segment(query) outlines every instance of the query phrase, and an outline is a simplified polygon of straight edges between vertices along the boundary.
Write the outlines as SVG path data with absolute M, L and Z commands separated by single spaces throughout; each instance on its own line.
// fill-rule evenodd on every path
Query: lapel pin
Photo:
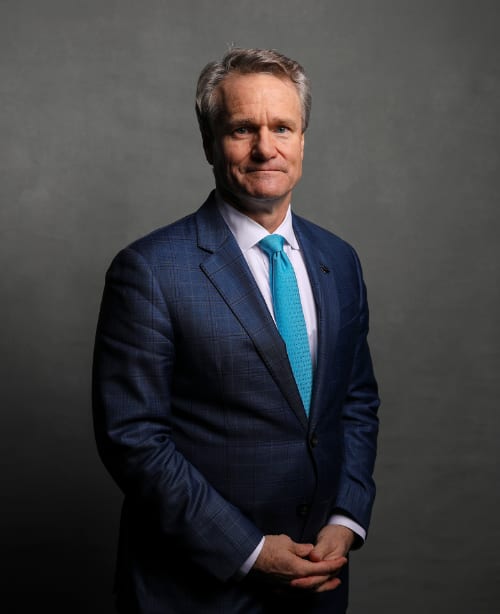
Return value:
M 322 264 L 321 263 L 320 267 L 323 273 L 327 273 L 326 274 L 330 272 L 329 268 L 326 265 Z

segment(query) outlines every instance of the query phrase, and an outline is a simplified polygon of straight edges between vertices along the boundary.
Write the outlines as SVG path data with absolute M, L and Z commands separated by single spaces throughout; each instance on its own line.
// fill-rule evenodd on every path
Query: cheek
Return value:
M 250 152 L 250 147 L 248 143 L 243 141 L 232 141 L 231 143 L 227 143 L 225 147 L 223 148 L 222 153 L 225 159 L 228 166 L 233 166 L 238 164 L 245 160 L 249 156 Z
M 238 163 L 236 152 L 232 149 L 223 149 L 218 152 L 217 165 L 218 168 L 221 173 L 230 174 Z

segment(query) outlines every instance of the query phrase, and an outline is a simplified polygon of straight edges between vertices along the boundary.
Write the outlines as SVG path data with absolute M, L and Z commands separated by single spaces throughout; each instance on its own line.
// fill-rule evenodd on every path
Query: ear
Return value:
M 303 132 L 301 136 L 301 158 L 303 161 L 304 153 L 304 149 L 305 137 L 305 133 Z

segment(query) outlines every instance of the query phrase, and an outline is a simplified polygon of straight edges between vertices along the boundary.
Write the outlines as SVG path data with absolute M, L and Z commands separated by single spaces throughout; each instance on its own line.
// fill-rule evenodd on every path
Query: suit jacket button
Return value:
M 309 505 L 307 504 L 300 504 L 299 506 L 298 504 L 296 511 L 298 516 L 301 517 L 306 517 L 309 513 Z
M 310 442 L 310 446 L 313 448 L 317 446 L 318 444 L 318 438 L 315 432 L 311 435 Z

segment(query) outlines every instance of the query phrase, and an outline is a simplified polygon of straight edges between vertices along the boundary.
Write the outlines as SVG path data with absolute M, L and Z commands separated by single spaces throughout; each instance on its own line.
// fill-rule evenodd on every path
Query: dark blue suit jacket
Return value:
M 125 495 L 117 567 L 117 592 L 122 611 L 155 613 L 174 612 L 263 612 L 288 599 L 250 577 L 238 581 L 237 571 L 265 534 L 285 533 L 296 541 L 311 542 L 333 512 L 341 510 L 367 529 L 375 492 L 372 476 L 376 451 L 378 394 L 367 343 L 368 317 L 365 289 L 358 259 L 352 248 L 334 235 L 294 215 L 293 223 L 308 269 L 318 313 L 318 352 L 310 416 L 307 420 L 280 335 L 233 236 L 220 215 L 212 195 L 197 212 L 130 245 L 115 258 L 107 274 L 96 338 L 93 385 L 95 431 L 102 460 Z M 343 588 L 320 597 L 305 595 L 307 611 L 344 611 L 347 584 Z M 327 608 L 338 601 L 338 610 Z

